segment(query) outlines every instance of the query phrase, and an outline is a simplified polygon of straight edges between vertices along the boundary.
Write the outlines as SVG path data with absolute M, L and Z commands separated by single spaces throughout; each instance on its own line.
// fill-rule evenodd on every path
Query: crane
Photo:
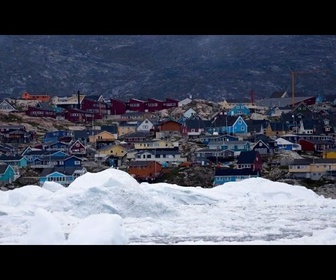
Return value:
M 294 110 L 295 97 L 294 93 L 295 89 L 295 75 L 299 75 L 310 74 L 320 72 L 320 70 L 316 69 L 317 70 L 309 71 L 296 71 L 290 70 L 291 74 L 292 93 L 292 110 Z

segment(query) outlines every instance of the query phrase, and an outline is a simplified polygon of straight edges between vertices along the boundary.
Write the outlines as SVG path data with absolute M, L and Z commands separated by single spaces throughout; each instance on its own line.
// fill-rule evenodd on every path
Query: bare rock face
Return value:
M 213 187 L 213 183 L 214 169 L 213 167 L 208 167 L 195 165 L 193 166 L 183 167 L 179 167 L 169 173 L 164 175 L 160 180 L 161 181 L 172 184 L 176 184 L 181 186 L 190 187 L 198 187 L 209 188 Z
M 325 197 L 325 198 L 329 198 L 336 199 L 336 184 L 327 184 L 320 187 L 317 187 L 313 188 L 313 192 L 314 191 L 319 195 L 321 195 Z

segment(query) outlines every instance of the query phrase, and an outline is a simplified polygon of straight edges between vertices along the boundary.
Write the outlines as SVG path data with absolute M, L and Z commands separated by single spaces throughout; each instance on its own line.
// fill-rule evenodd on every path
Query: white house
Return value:
M 141 123 L 137 126 L 136 130 L 139 132 L 148 132 L 152 129 L 154 125 L 153 124 L 150 120 L 146 118 L 144 121 L 140 122 Z

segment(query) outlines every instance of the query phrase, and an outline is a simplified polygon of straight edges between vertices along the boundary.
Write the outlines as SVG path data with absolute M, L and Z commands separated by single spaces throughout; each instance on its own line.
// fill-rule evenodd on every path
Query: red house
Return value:
M 110 114 L 113 115 L 121 115 L 126 113 L 126 103 L 123 101 L 115 99 L 110 99 Z
M 131 98 L 126 104 L 126 109 L 131 111 L 144 112 L 145 112 L 146 108 L 146 102 L 142 100 Z
M 161 131 L 167 131 L 171 132 L 175 131 L 180 132 L 182 131 L 182 124 L 176 121 L 172 120 L 166 120 L 168 121 L 164 121 L 158 125 L 158 130 Z
M 160 174 L 162 170 L 162 165 L 159 163 L 155 161 L 134 161 L 129 163 L 128 172 L 130 175 L 134 176 L 134 178 L 141 180 L 149 180 L 157 178 Z
M 33 117 L 47 117 L 56 118 L 56 112 L 52 110 L 48 110 L 40 108 L 29 106 L 28 107 L 26 111 L 26 115 Z
M 69 148 L 69 153 L 73 155 L 85 155 L 86 153 L 86 148 L 83 143 L 78 140 L 76 140 Z
M 148 98 L 147 102 L 145 104 L 145 108 L 148 112 L 152 112 L 159 111 L 163 109 L 163 104 L 164 102 L 160 100 L 152 98 Z
M 71 122 L 76 123 L 91 123 L 94 119 L 94 114 L 92 113 L 77 109 L 67 109 L 64 114 L 65 119 Z
M 167 109 L 179 107 L 178 106 L 179 101 L 174 99 L 166 98 L 166 101 L 163 102 L 163 109 Z
M 41 102 L 49 102 L 51 100 L 51 96 L 46 94 L 37 95 L 33 95 L 27 92 L 24 92 L 23 94 L 22 92 L 21 99 L 26 100 L 37 100 Z
M 299 139 L 298 142 L 301 146 L 301 150 L 307 152 L 320 152 L 327 149 L 332 149 L 333 147 L 333 143 L 329 142 L 331 141 L 323 140 L 316 140 L 312 139 L 308 140 L 304 139 Z
M 94 115 L 94 119 L 102 119 L 109 114 L 109 111 L 108 104 L 104 102 L 91 99 L 88 98 L 90 97 L 85 97 L 81 103 L 81 110 L 85 111 Z

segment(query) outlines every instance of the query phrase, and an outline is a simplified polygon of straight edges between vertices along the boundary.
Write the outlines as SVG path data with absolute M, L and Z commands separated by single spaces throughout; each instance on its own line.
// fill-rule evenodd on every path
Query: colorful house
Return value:
M 26 157 L 24 156 L 11 156 L 1 155 L 0 158 L 0 162 L 11 165 L 12 167 L 16 167 L 15 166 L 19 168 L 26 167 L 28 163 L 28 161 Z
M 150 120 L 146 118 L 145 120 L 140 122 L 137 127 L 136 130 L 137 131 L 143 131 L 148 132 L 153 129 L 154 125 L 153 124 Z
M 159 111 L 163 109 L 163 104 L 164 102 L 160 100 L 153 98 L 148 98 L 147 102 L 145 102 L 145 110 L 149 111 L 147 112 L 152 112 Z
M 206 129 L 206 131 L 210 134 L 218 133 L 219 134 L 246 134 L 248 131 L 247 125 L 243 118 L 240 116 L 230 116 L 223 113 L 221 115 L 219 112 L 219 114 L 212 118 Z
M 182 124 L 180 122 L 173 120 L 169 119 L 171 120 L 167 120 L 163 121 L 159 124 L 158 125 L 158 130 L 160 131 L 164 131 L 169 133 L 174 132 L 181 132 L 181 130 Z
M 176 142 L 165 141 L 167 140 L 149 139 L 151 140 L 139 141 L 135 143 L 134 144 L 134 149 L 138 150 L 147 149 L 170 149 L 176 147 L 178 147 L 178 142 L 174 143 Z
M 332 149 L 326 149 L 322 151 L 322 158 L 329 159 L 336 159 L 336 149 L 334 148 Z
M 51 167 L 45 168 L 41 171 L 39 179 L 39 183 L 41 187 L 45 182 L 55 182 L 60 184 L 66 187 L 70 184 L 77 178 L 82 175 L 86 173 L 87 171 L 85 167 L 78 166 L 76 167 Z
M 260 154 L 258 151 L 243 151 L 238 155 L 236 164 L 235 164 L 237 169 L 246 169 L 256 170 L 260 172 L 262 169 L 263 162 Z
M 235 141 L 217 142 L 212 142 L 208 143 L 207 147 L 210 149 L 214 149 L 229 150 L 233 151 L 235 156 L 238 156 L 241 152 L 246 151 L 250 151 L 251 149 L 251 144 L 249 141 L 241 140 L 237 140 L 239 141 Z
M 10 184 L 15 181 L 15 171 L 13 167 L 11 165 L 7 164 L 0 164 L 0 183 L 1 185 Z
M 214 181 L 213 185 L 216 186 L 224 184 L 228 182 L 234 182 L 241 181 L 245 179 L 252 178 L 260 177 L 259 171 L 255 170 L 251 170 L 250 168 L 240 169 L 224 168 L 220 167 L 215 169 L 214 180 Z
M 47 109 L 30 106 L 29 105 L 26 111 L 26 115 L 32 117 L 48 117 L 53 118 L 55 119 L 57 115 L 56 111 L 52 109 Z
M 36 95 L 36 94 L 34 95 L 27 92 L 23 92 L 21 96 L 21 99 L 26 100 L 37 100 L 41 102 L 49 102 L 51 100 L 51 96 L 46 94 L 42 94 Z
M 278 150 L 296 151 L 301 151 L 302 149 L 300 144 L 294 143 L 287 140 L 283 138 L 279 137 L 280 138 L 275 139 Z
M 97 151 L 97 155 L 101 156 L 99 157 L 114 155 L 112 156 L 120 157 L 124 157 L 127 153 L 127 148 L 124 146 L 116 144 L 112 144 L 103 147 L 98 150 Z
M 116 99 L 110 99 L 110 115 L 121 115 L 125 113 L 126 113 L 126 103 L 123 101 Z
M 0 102 L 0 112 L 4 112 L 7 113 L 12 112 L 18 110 L 15 107 L 6 100 L 4 100 Z
M 145 180 L 147 181 L 153 179 L 154 179 L 160 176 L 162 169 L 162 165 L 156 161 L 154 160 L 150 160 L 152 161 L 138 161 L 130 162 L 128 168 L 127 172 L 132 176 L 137 179 L 141 180 Z
M 74 143 L 70 144 L 69 148 L 68 150 L 70 154 L 75 155 L 85 155 L 86 153 L 86 148 L 84 144 L 79 140 L 76 140 Z
M 227 115 L 232 116 L 249 116 L 251 113 L 249 108 L 243 104 L 241 103 L 239 103 L 235 105 L 231 109 L 227 111 Z

